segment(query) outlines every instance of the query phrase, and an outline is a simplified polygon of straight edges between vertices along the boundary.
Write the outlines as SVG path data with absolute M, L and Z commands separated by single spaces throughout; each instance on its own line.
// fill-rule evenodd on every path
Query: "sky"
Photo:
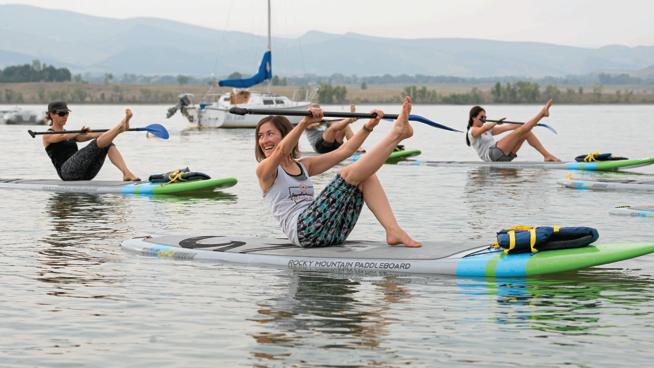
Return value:
M 339 34 L 351 32 L 374 36 L 398 38 L 440 38 L 447 37 L 487 39 L 509 41 L 529 41 L 587 47 L 597 47 L 614 44 L 631 46 L 654 45 L 654 26 L 651 20 L 654 13 L 654 0 L 628 0 L 612 1 L 590 0 L 333 0 L 272 0 L 272 34 L 277 37 L 296 37 L 309 31 L 320 31 Z M 0 0 L 0 4 L 22 4 L 54 9 L 68 10 L 85 14 L 112 18 L 157 17 L 215 29 L 247 32 L 262 35 L 266 34 L 266 0 L 73 0 Z

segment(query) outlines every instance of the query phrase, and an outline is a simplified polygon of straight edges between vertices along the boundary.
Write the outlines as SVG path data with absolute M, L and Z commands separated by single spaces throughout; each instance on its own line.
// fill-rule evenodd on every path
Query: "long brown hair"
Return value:
M 45 121 L 47 122 L 48 126 L 52 126 L 53 122 L 49 111 L 46 111 L 45 114 Z
M 469 119 L 466 132 L 466 143 L 469 147 L 471 144 L 469 138 L 468 133 L 473 123 L 473 119 L 483 111 L 484 112 L 486 111 L 480 106 L 473 106 L 470 111 L 469 114 Z
M 287 118 L 283 116 L 269 116 L 265 117 L 258 122 L 256 126 L 255 133 L 255 156 L 257 161 L 260 162 L 266 158 L 265 155 L 258 142 L 258 138 L 261 126 L 268 122 L 272 122 L 275 127 L 281 132 L 282 140 L 293 128 L 293 126 Z M 291 158 L 296 159 L 300 157 L 299 146 L 296 144 L 291 153 Z

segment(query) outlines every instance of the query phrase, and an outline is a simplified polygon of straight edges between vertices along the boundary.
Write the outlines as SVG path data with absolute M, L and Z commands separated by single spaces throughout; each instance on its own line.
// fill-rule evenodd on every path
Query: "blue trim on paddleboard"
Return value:
M 478 255 L 463 258 L 457 263 L 456 268 L 456 276 L 481 276 L 485 275 L 486 269 L 487 264 L 492 260 L 497 258 L 499 254 L 497 253 L 490 253 L 486 254 Z
M 533 254 L 528 253 L 520 254 L 513 254 L 509 257 L 504 255 L 501 251 L 481 254 L 470 257 L 465 257 L 458 262 L 456 268 L 456 276 L 486 276 L 509 277 L 522 277 L 527 275 L 527 264 Z M 492 263 L 495 263 L 493 268 Z
M 495 272 L 495 276 L 500 277 L 527 276 L 527 264 L 533 255 L 533 253 L 523 253 L 521 254 L 512 254 L 511 257 L 502 255 L 496 265 Z
M 162 256 L 169 252 L 175 252 L 182 248 L 171 246 L 170 246 L 155 244 L 156 245 L 151 245 L 147 248 L 145 253 L 148 255 L 153 256 L 158 256 L 156 257 Z
M 587 163 L 571 162 L 566 164 L 566 168 L 569 170 L 578 170 L 593 171 L 597 171 L 598 167 L 597 163 Z
M 121 192 L 123 194 L 152 194 L 153 192 L 153 187 L 152 183 L 146 182 L 148 183 L 134 184 L 128 184 L 122 187 Z

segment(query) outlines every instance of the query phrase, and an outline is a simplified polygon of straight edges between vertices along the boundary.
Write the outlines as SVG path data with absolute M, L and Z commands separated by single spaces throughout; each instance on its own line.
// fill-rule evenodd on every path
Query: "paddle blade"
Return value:
M 455 132 L 459 132 L 462 133 L 462 131 L 452 128 L 436 122 L 430 120 L 424 117 L 418 115 L 410 114 L 409 116 L 409 120 L 413 121 L 417 121 L 430 126 L 437 128 Z
M 142 131 L 146 131 L 161 139 L 167 139 L 169 138 L 169 134 L 165 127 L 163 125 L 156 123 L 154 123 L 141 128 L 134 128 L 134 130 Z
M 427 125 L 437 128 L 455 132 L 462 132 L 458 130 L 433 121 L 419 115 L 410 114 L 408 120 L 420 122 Z M 391 118 L 385 118 L 385 120 L 394 120 Z
M 540 123 L 536 125 L 541 126 L 549 130 L 555 134 L 559 134 L 558 133 L 555 129 L 548 125 L 544 123 Z

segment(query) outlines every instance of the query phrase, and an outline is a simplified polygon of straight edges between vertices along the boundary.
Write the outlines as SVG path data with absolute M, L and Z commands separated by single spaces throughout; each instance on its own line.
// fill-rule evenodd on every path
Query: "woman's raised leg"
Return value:
M 349 119 L 344 119 L 333 123 L 323 132 L 322 137 L 324 141 L 330 143 L 337 142 L 342 143 L 346 135 L 345 130 L 353 120 Z
M 549 109 L 552 105 L 553 101 L 550 99 L 536 115 L 523 125 L 520 126 L 515 129 L 508 135 L 497 142 L 496 146 L 506 154 L 512 153 L 516 153 L 523 143 L 528 137 L 528 135 L 531 131 L 542 118 L 549 116 Z
M 402 106 L 402 111 L 398 117 L 391 131 L 379 142 L 375 145 L 370 150 L 354 163 L 347 166 L 341 170 L 340 174 L 347 183 L 354 185 L 358 185 L 371 176 L 382 166 L 387 158 L 393 151 L 397 144 L 413 135 L 413 130 L 408 120 L 408 116 L 411 110 L 411 101 L 407 95 Z
M 125 117 L 114 127 L 108 131 L 103 133 L 96 138 L 96 143 L 99 148 L 103 148 L 107 147 L 112 144 L 117 135 L 129 129 L 129 121 L 133 115 L 130 109 L 126 109 L 125 113 Z

